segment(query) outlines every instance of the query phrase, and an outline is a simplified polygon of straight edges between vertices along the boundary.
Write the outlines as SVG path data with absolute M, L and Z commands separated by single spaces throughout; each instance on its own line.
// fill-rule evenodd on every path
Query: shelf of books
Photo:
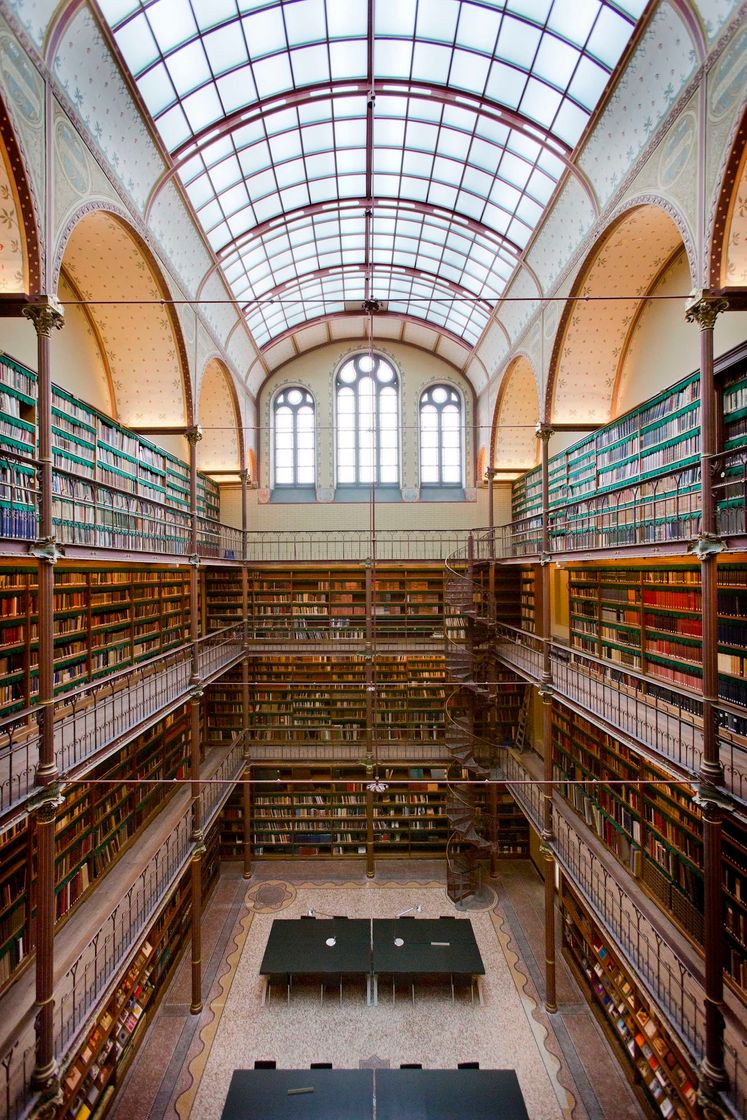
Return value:
M 371 581 L 373 616 L 377 636 L 398 638 L 404 636 L 428 639 L 443 636 L 443 567 L 378 565 L 374 574 L 364 566 L 351 564 L 347 566 L 324 567 L 297 566 L 292 569 L 255 569 L 250 574 L 250 611 L 255 637 L 365 640 L 366 634 L 367 582 Z
M 168 544 L 166 551 L 183 554 L 189 546 L 189 468 L 186 463 L 121 425 L 58 386 L 52 386 L 53 519 L 58 537 L 65 543 L 106 547 L 164 551 L 164 537 Z M 37 536 L 35 467 L 24 460 L 33 460 L 36 453 L 36 410 L 37 384 L 35 374 L 6 355 L 0 354 L 0 535 L 31 540 Z M 198 513 L 214 523 L 219 519 L 219 489 L 213 480 L 198 474 Z M 2 459 L 3 449 L 11 455 Z
M 109 999 L 86 1029 L 84 1040 L 62 1073 L 62 1102 L 55 1114 L 62 1120 L 84 1120 L 92 1116 L 103 1117 L 110 1107 L 116 1088 L 120 1084 L 146 1032 L 146 1027 L 168 982 L 189 935 L 191 906 L 190 877 L 188 872 L 181 879 L 172 896 L 140 944 L 131 962 Z
M 724 819 L 722 830 L 722 860 L 725 942 L 725 971 L 744 995 L 747 991 L 747 827 L 735 815 Z
M 497 565 L 491 562 L 487 563 L 477 562 L 471 571 L 477 600 L 475 607 L 476 617 L 482 622 L 493 620 L 518 628 L 521 624 L 522 616 L 522 598 L 528 585 L 524 581 L 523 569 L 517 567 Z M 533 600 L 533 589 L 531 595 Z
M 244 616 L 242 605 L 242 578 L 240 568 L 224 567 L 226 568 L 207 568 L 202 572 L 203 584 L 203 598 L 205 615 L 204 624 L 205 632 L 218 630 L 241 621 Z
M 450 830 L 446 807 L 445 771 L 442 766 L 383 767 L 379 776 L 386 789 L 368 795 L 365 787 L 366 773 L 362 766 L 299 766 L 276 769 L 258 768 L 253 771 L 251 818 L 251 839 L 253 854 L 260 858 L 285 858 L 292 856 L 311 858 L 363 858 L 367 855 L 369 831 L 373 837 L 373 853 L 378 857 L 437 857 L 444 854 Z M 243 816 L 240 791 L 236 791 L 226 806 L 222 828 L 222 857 L 238 859 L 243 857 Z
M 242 685 L 238 680 L 222 679 L 209 685 L 205 690 L 202 702 L 204 717 L 204 731 L 205 739 L 208 744 L 226 746 L 242 731 L 244 725 L 243 712 Z
M 68 786 L 56 823 L 55 888 L 57 921 L 65 917 L 135 838 L 176 788 L 162 783 L 184 775 L 189 751 L 189 719 L 184 706 L 146 731 L 87 774 L 85 780 Z M 27 819 L 0 834 L 0 987 L 10 980 L 26 958 L 31 942 L 33 927 L 27 901 L 33 894 L 36 871 L 36 848 L 33 826 Z M 135 776 L 146 784 L 142 786 L 129 785 L 126 780 Z
M 381 773 L 382 783 L 388 788 L 372 795 L 374 854 L 379 857 L 431 857 L 444 855 L 451 830 L 447 810 L 446 770 L 442 766 L 425 766 L 413 767 L 385 767 Z
M 232 791 L 221 813 L 219 825 L 220 847 L 220 860 L 230 861 L 244 860 L 244 831 L 243 788 L 238 784 Z
M 536 633 L 536 605 L 535 601 L 536 579 L 536 572 L 534 567 L 521 568 L 520 575 L 520 628 L 524 631 L 531 633 Z
M 524 858 L 529 856 L 529 827 L 527 819 L 504 784 L 500 783 L 492 783 L 482 797 L 482 806 L 491 821 L 490 837 L 495 857 L 501 859 Z
M 633 977 L 628 972 L 602 931 L 585 911 L 567 883 L 562 881 L 563 944 L 593 1006 L 597 1008 L 624 1061 L 633 1081 L 641 1090 L 647 1103 L 658 1115 L 686 1120 L 701 1115 L 697 1100 L 697 1077 L 691 1064 Z
M 443 743 L 445 735 L 445 662 L 443 654 L 433 655 L 378 653 L 367 676 L 370 664 L 362 654 L 346 656 L 276 656 L 271 659 L 250 658 L 251 703 L 250 730 L 254 741 L 302 745 L 311 743 L 364 742 L 370 726 L 372 739 L 382 744 L 394 742 Z M 231 723 L 230 713 L 225 712 L 219 717 Z
M 700 567 L 651 562 L 647 565 L 590 565 L 569 569 L 569 605 L 571 645 L 582 651 L 637 670 L 651 677 L 698 691 L 703 687 L 701 650 L 702 628 Z M 718 563 L 719 697 L 747 706 L 747 564 Z
M 693 789 L 642 758 L 574 712 L 556 703 L 552 711 L 553 771 L 557 791 L 631 873 L 639 879 L 676 923 L 699 944 L 703 938 L 703 848 L 700 810 L 693 800 Z
M 58 564 L 55 568 L 54 609 L 54 685 L 58 693 L 174 648 L 187 640 L 189 632 L 189 573 L 178 568 L 80 567 Z M 0 714 L 7 714 L 34 702 L 38 689 L 38 587 L 36 570 L 22 563 L 0 569 L 0 666 L 4 677 L 0 692 Z

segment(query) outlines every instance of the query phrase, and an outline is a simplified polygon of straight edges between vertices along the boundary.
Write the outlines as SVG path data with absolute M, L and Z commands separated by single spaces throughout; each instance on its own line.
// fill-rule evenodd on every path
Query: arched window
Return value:
M 296 386 L 284 389 L 276 396 L 273 407 L 274 457 L 274 486 L 313 486 L 315 482 L 315 411 L 313 397 L 308 390 Z
M 337 483 L 342 486 L 369 485 L 399 485 L 399 430 L 398 407 L 399 385 L 397 373 L 392 364 L 379 355 L 363 353 L 349 358 L 339 370 L 336 381 L 337 421 Z
M 462 484 L 462 408 L 460 395 L 450 385 L 440 384 L 431 386 L 421 394 L 419 413 L 420 417 L 420 486 L 458 486 Z

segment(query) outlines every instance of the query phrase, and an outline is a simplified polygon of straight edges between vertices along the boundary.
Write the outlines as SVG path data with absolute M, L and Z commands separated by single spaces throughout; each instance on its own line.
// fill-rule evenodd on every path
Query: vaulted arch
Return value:
M 212 471 L 241 470 L 245 461 L 243 435 L 237 396 L 230 374 L 223 362 L 213 357 L 206 365 L 201 380 L 198 399 L 198 420 L 204 436 L 198 444 L 198 467 L 208 473 Z
M 2 232 L 0 236 L 0 293 L 37 293 L 41 287 L 41 249 L 33 195 L 22 154 L 4 104 L 0 97 L 0 209 L 2 213 Z
M 495 407 L 491 437 L 491 460 L 493 467 L 527 469 L 536 465 L 538 450 L 535 428 L 540 416 L 540 407 L 535 372 L 531 363 L 525 355 L 519 355 L 510 364 L 504 374 Z

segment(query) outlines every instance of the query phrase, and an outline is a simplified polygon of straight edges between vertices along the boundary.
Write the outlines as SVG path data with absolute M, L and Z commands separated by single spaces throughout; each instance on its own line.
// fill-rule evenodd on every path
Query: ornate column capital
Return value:
M 485 477 L 488 482 L 493 482 L 498 472 L 497 468 L 490 466 L 485 469 Z
M 45 295 L 38 295 L 22 309 L 23 315 L 33 323 L 38 336 L 50 337 L 52 329 L 61 329 L 64 324 L 64 310 L 60 302 L 55 296 Z
M 194 446 L 203 439 L 203 433 L 201 425 L 197 424 L 185 430 L 185 437 L 190 445 Z
M 535 433 L 536 437 L 544 442 L 548 441 L 554 433 L 554 430 L 551 425 L 539 420 L 535 427 Z
M 64 803 L 64 797 L 61 786 L 58 781 L 52 781 L 41 789 L 28 800 L 28 807 L 30 812 L 39 824 L 46 824 L 53 823 L 56 818 L 57 811 Z
M 702 780 L 696 785 L 693 799 L 694 803 L 700 807 L 704 819 L 710 823 L 717 823 L 722 820 L 724 816 L 733 813 L 735 807 L 732 799 L 726 792 L 707 780 Z
M 700 331 L 712 330 L 718 315 L 729 309 L 729 302 L 724 296 L 711 296 L 706 289 L 697 289 L 690 293 L 685 310 L 685 318 L 688 323 L 696 323 Z

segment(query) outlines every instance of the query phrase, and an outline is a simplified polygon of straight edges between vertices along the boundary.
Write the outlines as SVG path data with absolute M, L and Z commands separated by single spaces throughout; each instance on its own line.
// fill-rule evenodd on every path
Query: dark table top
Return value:
M 369 919 L 277 919 L 273 922 L 259 972 L 264 975 L 306 974 L 369 973 L 371 969 L 371 925 Z M 334 939 L 335 945 L 328 946 L 327 939 Z
M 373 923 L 373 973 L 412 973 L 484 975 L 485 969 L 469 919 L 376 919 Z M 400 947 L 395 944 L 395 938 L 404 941 Z
M 377 1069 L 375 1078 L 376 1098 L 376 1120 L 490 1120 L 529 1120 L 528 1115 L 516 1074 L 513 1070 L 397 1070 Z
M 237 1070 L 233 1074 L 221 1120 L 373 1120 L 373 1071 L 369 1069 L 355 1070 Z M 313 1092 L 289 1094 L 288 1090 L 313 1087 Z

